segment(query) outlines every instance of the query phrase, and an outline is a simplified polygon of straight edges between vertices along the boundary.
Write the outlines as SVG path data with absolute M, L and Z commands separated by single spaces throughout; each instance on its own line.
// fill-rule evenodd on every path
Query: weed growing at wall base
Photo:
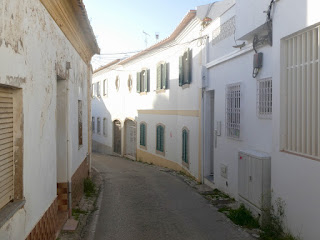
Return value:
M 96 193 L 96 187 L 94 183 L 90 178 L 86 178 L 85 180 L 84 178 L 84 192 L 86 197 L 91 197 L 95 195 Z

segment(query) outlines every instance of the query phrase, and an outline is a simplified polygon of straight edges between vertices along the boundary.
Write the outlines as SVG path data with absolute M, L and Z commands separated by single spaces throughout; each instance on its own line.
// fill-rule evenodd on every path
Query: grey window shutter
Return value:
M 140 73 L 141 72 L 137 72 L 137 92 L 140 93 L 141 92 L 141 88 L 140 85 L 141 87 Z
M 143 87 L 144 92 L 148 92 L 148 71 L 146 70 L 144 71 L 143 82 L 144 86 Z
M 185 162 L 188 163 L 188 134 L 186 130 L 185 133 Z
M 160 130 L 160 136 L 161 136 L 160 140 L 161 142 L 160 143 L 161 151 L 164 152 L 164 129 L 161 125 Z
M 157 90 L 161 89 L 161 66 L 163 65 L 159 64 L 157 66 Z
M 183 61 L 183 56 L 180 56 L 179 59 L 179 86 L 182 86 L 184 81 L 184 76 Z
M 157 136 L 156 149 L 160 151 L 160 126 L 157 126 L 156 132 L 158 132 L 156 134 Z
M 187 62 L 188 66 L 188 76 L 187 83 L 189 83 L 189 85 L 192 81 L 192 49 L 188 49 L 187 55 L 188 63 Z
M 182 160 L 185 161 L 185 148 L 184 150 L 185 144 L 184 145 L 185 142 L 185 133 L 184 135 L 185 131 L 183 129 L 182 134 Z

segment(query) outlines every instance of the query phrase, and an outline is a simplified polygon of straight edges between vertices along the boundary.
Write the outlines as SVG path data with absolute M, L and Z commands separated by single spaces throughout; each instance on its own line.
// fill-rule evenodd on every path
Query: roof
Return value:
M 156 49 L 176 39 L 176 38 L 191 21 L 191 20 L 195 18 L 196 14 L 196 10 L 190 10 L 183 19 L 170 36 L 164 39 L 158 43 L 134 55 L 119 62 L 121 65 L 129 62 L 133 60 L 146 54 L 152 50 Z M 98 69 L 93 72 L 95 73 L 109 67 L 109 63 L 105 66 L 101 67 Z M 114 65 L 115 63 L 111 64 Z
M 79 54 L 83 60 L 89 64 L 92 56 L 95 54 L 99 54 L 100 52 L 95 36 L 89 21 L 85 6 L 81 0 L 70 0 L 66 1 L 56 0 L 40 0 L 58 26 Z
M 107 68 L 120 62 L 120 59 L 117 59 L 109 63 L 108 64 L 101 67 L 93 71 L 95 72 L 92 73 L 96 73 L 102 70 L 107 69 Z

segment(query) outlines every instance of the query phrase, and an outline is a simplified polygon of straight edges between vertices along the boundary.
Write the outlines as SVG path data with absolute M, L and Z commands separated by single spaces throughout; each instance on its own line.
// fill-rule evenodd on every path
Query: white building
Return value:
M 85 8 L 82 2 L 77 0 L 63 1 L 5 0 L 0 2 L 0 60 L 0 220 L 0 240 L 13 239 L 55 239 L 58 228 L 58 219 L 67 217 L 68 213 L 81 197 L 83 189 L 83 179 L 88 176 L 90 164 L 91 140 L 91 102 L 91 81 L 92 71 L 90 63 L 92 55 L 100 52 L 86 14 Z
M 181 31 L 175 36 L 176 31 L 166 40 L 124 61 L 118 61 L 95 72 L 93 78 L 94 87 L 100 83 L 100 97 L 94 92 L 93 111 L 96 131 L 93 135 L 94 148 L 99 151 L 109 153 L 115 152 L 145 161 L 185 171 L 200 181 L 226 192 L 245 204 L 256 214 L 262 214 L 261 209 L 270 205 L 280 198 L 284 204 L 285 216 L 284 220 L 285 228 L 294 235 L 309 240 L 319 239 L 320 209 L 317 205 L 320 200 L 319 172 L 320 148 L 319 55 L 319 35 L 320 17 L 317 11 L 320 5 L 317 0 L 290 1 L 256 0 L 227 0 L 199 7 L 196 12 L 190 12 L 178 27 Z M 179 87 L 179 65 L 178 58 L 192 48 L 192 81 L 190 85 Z M 168 90 L 158 90 L 157 86 L 164 87 L 163 82 L 157 83 L 157 65 L 169 62 Z M 137 73 L 147 73 L 150 68 L 150 85 L 136 93 Z M 164 127 L 164 151 L 159 151 L 161 147 L 161 128 L 156 127 L 160 125 Z M 184 164 L 183 146 L 187 146 L 188 165 Z M 187 145 L 182 144 L 187 133 Z M 101 125 L 97 131 L 97 117 Z M 193 17 L 186 22 L 191 13 Z M 121 132 L 117 133 L 116 128 L 120 128 Z

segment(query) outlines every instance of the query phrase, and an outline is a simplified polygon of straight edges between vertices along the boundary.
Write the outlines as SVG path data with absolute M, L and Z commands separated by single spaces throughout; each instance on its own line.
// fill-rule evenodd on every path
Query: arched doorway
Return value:
M 118 154 L 121 155 L 121 122 L 119 120 L 115 120 L 113 123 L 113 151 Z
M 133 121 L 128 119 L 128 120 L 125 121 L 125 155 L 133 159 L 136 159 L 136 137 L 136 123 Z

